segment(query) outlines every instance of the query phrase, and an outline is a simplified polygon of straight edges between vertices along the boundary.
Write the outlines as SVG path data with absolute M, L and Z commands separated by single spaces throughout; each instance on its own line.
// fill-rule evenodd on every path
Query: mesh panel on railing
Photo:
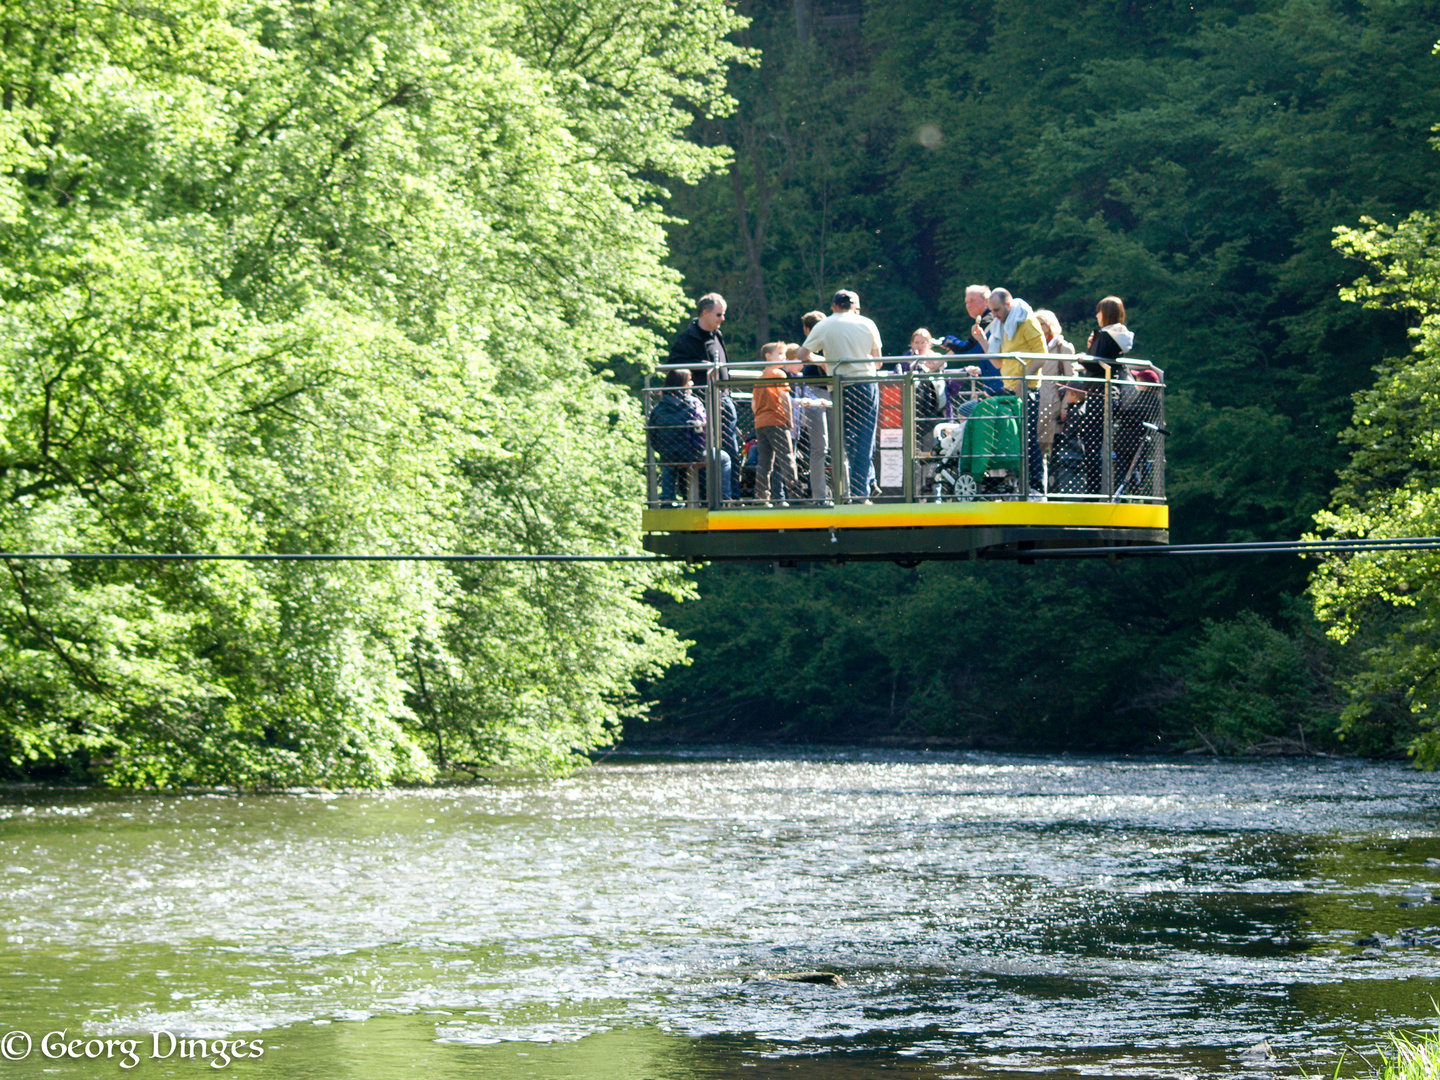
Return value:
M 829 454 L 832 442 L 833 402 L 832 388 L 827 380 L 795 380 L 795 393 L 802 404 L 798 412 L 797 466 L 806 497 L 813 502 L 823 502 L 833 498 L 833 482 L 830 469 Z
M 647 388 L 651 505 L 707 505 L 707 438 L 715 439 L 721 474 L 715 503 L 744 506 L 825 501 L 936 501 L 1013 498 L 1164 500 L 1163 388 L 1148 371 L 1145 380 L 1117 367 L 1107 379 L 1095 364 L 1057 359 L 1035 362 L 1028 385 L 1018 394 L 1001 391 L 959 365 L 927 360 L 906 374 L 853 379 L 732 379 L 704 388 Z
M 742 390 L 723 390 L 724 395 L 732 402 L 735 409 L 739 450 L 739 463 L 735 475 L 733 495 L 735 499 L 754 500 L 759 498 L 756 489 L 756 472 L 758 460 L 758 447 L 755 437 L 752 390 L 747 382 L 740 384 L 746 388 Z
M 1041 361 L 1030 361 L 1026 363 L 1027 381 L 1024 402 L 1026 430 L 1026 478 L 1029 498 L 1048 497 L 1054 490 L 1051 480 L 1054 450 L 1065 399 L 1064 387 L 1075 375 L 1075 363 L 1064 354 L 1054 354 Z
M 981 382 L 964 371 L 945 370 L 942 362 L 924 361 L 925 368 L 913 374 L 914 457 L 913 484 L 914 497 L 921 500 L 963 497 L 969 485 L 957 482 L 961 473 L 958 460 L 964 423 L 970 409 L 985 395 Z
M 879 458 L 882 396 L 880 385 L 874 381 L 854 381 L 846 379 L 841 382 L 842 406 L 840 418 L 845 481 L 844 495 L 851 502 L 863 502 L 881 494 L 880 478 L 890 479 L 891 462 L 901 462 L 903 452 L 902 443 L 886 448 L 885 459 Z M 894 481 L 903 486 L 903 473 Z M 903 435 L 898 429 L 887 429 L 887 440 L 891 430 Z M 877 471 L 877 465 L 883 466 L 888 472 Z M 892 406 L 894 414 L 900 411 Z
M 703 400 L 704 388 L 646 388 L 647 430 L 650 465 L 649 485 L 652 503 L 698 505 L 704 501 L 706 476 L 707 416 Z
M 1044 489 L 1048 496 L 1071 496 L 1098 495 L 1102 481 L 1100 464 L 1102 451 L 1104 414 L 1103 396 L 1104 384 L 1077 376 L 1067 379 L 1059 377 L 1053 380 L 1054 394 L 1047 393 L 1052 380 L 1041 379 L 1041 391 L 1046 398 L 1045 407 L 1041 409 L 1037 428 L 1048 430 L 1049 451 L 1044 453 Z
M 923 499 L 933 495 L 937 463 L 937 428 L 954 414 L 947 406 L 947 381 L 942 374 L 927 372 L 923 375 L 917 374 L 913 380 L 912 405 L 914 420 L 914 460 L 912 474 L 913 493 L 916 498 Z
M 1162 387 L 1128 377 L 1119 384 L 1114 419 L 1112 440 L 1115 462 L 1114 471 L 1115 497 L 1127 499 L 1154 499 L 1163 497 L 1163 469 L 1156 456 L 1160 453 L 1162 422 Z
M 735 406 L 740 447 L 735 498 L 747 504 L 820 501 L 827 498 L 830 485 L 827 469 L 831 396 L 824 381 L 791 378 L 780 384 L 770 380 L 733 380 L 723 385 Z
M 1086 375 L 1083 367 L 1072 377 L 1058 382 L 1051 449 L 1045 461 L 1046 496 L 1077 499 L 1107 499 L 1114 471 L 1113 423 L 1120 403 L 1117 384 L 1101 375 Z M 1112 431 L 1110 444 L 1106 440 L 1107 397 Z M 1109 452 L 1109 469 L 1106 462 L 1107 447 Z
M 955 421 L 936 427 L 938 463 L 935 476 L 935 497 L 942 500 L 951 498 L 963 501 L 979 498 L 1012 497 L 1019 493 L 1022 443 L 1019 399 L 1009 394 L 980 398 L 958 410 Z
M 1163 499 L 1162 400 L 1163 386 L 1138 380 L 1127 371 L 1118 369 L 1110 377 L 1081 375 L 1057 382 L 1051 414 L 1042 406 L 1037 409 L 1047 494 L 1053 497 L 1083 499 Z M 1109 404 L 1109 440 L 1106 436 L 1106 400 Z M 1045 450 L 1045 434 L 1050 444 Z

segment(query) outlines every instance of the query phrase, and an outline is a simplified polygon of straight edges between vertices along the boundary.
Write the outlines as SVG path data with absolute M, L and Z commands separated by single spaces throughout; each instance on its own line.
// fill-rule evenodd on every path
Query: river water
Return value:
M 0 796 L 0 1028 L 33 1035 L 30 1057 L 0 1065 L 4 1076 L 237 1076 L 257 1078 L 538 1077 L 542 1080 L 696 1080 L 721 1077 L 1228 1076 L 1332 1072 L 1340 1047 L 1371 1048 L 1391 1026 L 1433 1026 L 1440 979 L 1440 820 L 1440 779 L 1393 764 L 1316 761 L 1273 763 L 855 752 L 779 753 L 728 749 L 659 758 L 615 756 L 571 778 L 384 793 L 160 796 L 24 788 Z M 61 1029 L 68 1039 L 143 1036 L 140 1065 L 44 1056 L 41 1037 Z M 263 1058 L 154 1059 L 156 1031 L 184 1037 L 260 1039 Z M 838 975 L 837 986 L 775 978 L 815 970 Z M 1278 1057 L 1262 1063 L 1243 1052 L 1265 1038 Z

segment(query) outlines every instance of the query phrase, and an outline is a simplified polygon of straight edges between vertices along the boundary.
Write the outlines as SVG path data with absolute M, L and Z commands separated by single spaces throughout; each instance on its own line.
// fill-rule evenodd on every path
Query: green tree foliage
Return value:
M 1378 360 L 1403 342 L 1404 320 L 1393 311 L 1346 306 L 1338 288 L 1356 275 L 1350 252 L 1332 247 L 1334 226 L 1397 221 L 1440 198 L 1440 165 L 1425 140 L 1440 111 L 1440 61 L 1431 55 L 1440 8 L 1433 0 L 1275 0 L 1194 4 L 1170 0 L 938 4 L 917 0 L 845 4 L 823 0 L 748 0 L 746 42 L 763 49 L 765 65 L 736 79 L 737 113 L 700 126 L 702 140 L 736 147 L 729 173 L 680 192 L 678 209 L 692 224 L 671 234 L 692 294 L 716 287 L 733 299 L 727 329 L 735 342 L 799 335 L 799 316 L 841 285 L 856 286 L 889 347 L 898 353 L 916 326 L 963 333 L 965 284 L 1001 285 L 1059 314 L 1071 340 L 1083 348 L 1099 296 L 1123 295 L 1141 354 L 1166 368 L 1171 537 L 1179 542 L 1294 538 L 1310 527 L 1344 461 L 1337 435 Z M 927 632 L 950 643 L 924 661 L 951 698 L 888 674 L 912 661 L 884 626 L 890 598 L 857 595 L 836 618 L 853 629 L 848 655 L 879 674 L 848 692 L 847 707 L 878 716 L 922 710 L 954 736 L 1033 738 L 1037 726 L 1074 745 L 1157 745 L 1233 748 L 1325 737 L 1339 717 L 1332 679 L 1356 667 L 1356 650 L 1325 645 L 1294 602 L 1306 585 L 1300 559 L 1150 563 L 1121 573 L 1035 566 L 1018 579 L 995 568 L 926 569 L 916 579 L 916 594 L 934 595 Z M 788 668 L 795 658 L 762 639 L 746 639 L 746 658 L 710 672 L 754 587 L 734 583 L 738 570 L 702 573 L 700 609 L 666 616 L 697 641 L 696 662 L 659 689 L 668 716 L 719 707 L 715 694 L 745 695 L 751 671 Z M 1294 660 L 1302 688 L 1217 659 L 1245 642 Z M 1084 657 L 1085 687 L 1034 695 L 1035 664 L 1056 655 Z M 1387 712 L 1364 744 L 1383 753 L 1410 739 L 1414 725 Z M 848 568 L 825 579 L 826 591 L 872 571 Z M 1005 648 L 989 647 L 991 619 L 1003 622 Z
M 643 737 L 766 737 L 806 741 L 895 739 L 938 746 L 1043 748 L 1059 746 L 1096 751 L 1191 748 L 1211 753 L 1268 753 L 1336 749 L 1337 677 L 1347 674 L 1346 661 L 1300 605 L 1290 605 L 1272 621 L 1250 611 L 1229 619 L 1201 620 L 1182 643 L 1162 597 L 1145 591 L 1158 579 L 1175 588 L 1179 567 L 1160 575 L 1132 563 L 1039 564 L 1032 566 L 928 563 L 913 570 L 879 564 L 774 572 L 714 566 L 700 575 L 701 602 L 667 606 L 667 622 L 696 641 L 693 666 L 670 675 L 658 689 L 666 723 Z M 1389 752 L 1388 732 L 1365 730 L 1358 746 L 1367 752 Z
M 9 551 L 625 551 L 636 543 L 640 425 L 637 406 L 603 377 L 612 358 L 653 356 L 654 329 L 679 315 L 678 274 L 665 268 L 661 177 L 698 180 L 727 158 L 684 137 L 691 116 L 726 112 L 725 65 L 745 56 L 722 39 L 742 22 L 719 0 L 490 4 L 177 0 L 137 7 L 4 0 L 0 21 L 0 545 Z M 372 784 L 425 777 L 450 764 L 562 767 L 640 709 L 632 681 L 681 658 L 682 646 L 641 601 L 643 590 L 682 588 L 675 574 L 598 566 L 454 569 L 431 565 L 66 564 L 9 562 L 0 581 L 0 751 L 13 768 L 59 762 L 115 783 Z
M 1115 685 L 1126 684 L 1135 695 L 1155 695 L 1158 679 L 1144 667 L 1158 615 L 1140 594 L 1097 614 L 1082 628 L 1058 616 L 1043 622 L 1016 617 L 1018 611 L 1075 615 L 1077 598 L 1136 578 L 1130 566 L 1092 565 L 1081 571 L 995 566 L 982 568 L 930 562 L 912 570 L 884 564 L 812 568 L 808 573 L 713 567 L 701 575 L 702 602 L 676 605 L 668 618 L 695 642 L 694 666 L 668 679 L 660 689 L 668 722 L 696 732 L 714 726 L 727 734 L 758 730 L 792 739 L 877 738 L 935 739 L 973 746 L 1068 744 L 1097 750 L 1155 741 L 1163 734 L 1155 715 L 1109 720 Z
M 1188 653 L 1183 690 L 1165 709 L 1177 729 L 1192 717 L 1204 718 L 1204 727 L 1193 721 L 1194 729 L 1208 750 L 1230 753 L 1248 753 L 1265 750 L 1304 752 L 1318 740 L 1320 746 L 1332 747 L 1337 705 L 1333 684 L 1335 657 L 1303 616 L 1297 629 L 1277 627 L 1251 611 L 1230 620 L 1205 623 L 1200 639 Z
M 1357 395 L 1353 424 L 1343 435 L 1352 457 L 1340 478 L 1331 509 L 1316 516 L 1321 529 L 1334 536 L 1378 538 L 1440 534 L 1440 220 L 1432 213 L 1415 213 L 1395 226 L 1366 221 L 1363 228 L 1338 230 L 1337 247 L 1372 264 L 1375 276 L 1362 278 L 1345 295 L 1367 306 L 1400 309 L 1417 317 L 1411 354 L 1383 362 L 1376 386 Z M 1342 718 L 1347 734 L 1399 699 L 1423 729 L 1410 744 L 1410 751 L 1424 768 L 1440 766 L 1440 663 L 1440 560 L 1431 553 L 1379 553 L 1331 557 L 1313 575 L 1311 590 L 1318 615 L 1329 622 L 1333 638 L 1363 645 L 1365 666 L 1350 682 L 1351 697 Z

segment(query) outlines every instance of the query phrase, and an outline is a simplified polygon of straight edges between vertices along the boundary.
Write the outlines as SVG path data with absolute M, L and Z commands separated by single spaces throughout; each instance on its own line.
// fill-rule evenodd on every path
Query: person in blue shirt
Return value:
M 673 503 L 677 495 L 677 482 L 680 472 L 705 461 L 707 415 L 702 402 L 692 391 L 692 374 L 687 368 L 667 371 L 664 390 L 654 395 L 647 423 L 651 447 L 660 471 L 660 499 L 662 503 Z M 721 471 L 721 498 L 729 500 L 731 488 L 732 458 L 723 448 L 718 454 Z M 699 468 L 695 473 L 702 490 L 689 492 L 691 499 L 698 501 L 703 498 L 707 469 Z

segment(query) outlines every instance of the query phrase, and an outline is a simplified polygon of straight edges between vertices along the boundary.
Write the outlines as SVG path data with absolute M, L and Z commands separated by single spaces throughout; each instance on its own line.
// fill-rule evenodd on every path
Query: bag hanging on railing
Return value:
M 1130 413 L 1140 408 L 1144 400 L 1143 391 L 1129 370 L 1123 367 L 1116 367 L 1112 373 L 1112 409 L 1119 413 Z

